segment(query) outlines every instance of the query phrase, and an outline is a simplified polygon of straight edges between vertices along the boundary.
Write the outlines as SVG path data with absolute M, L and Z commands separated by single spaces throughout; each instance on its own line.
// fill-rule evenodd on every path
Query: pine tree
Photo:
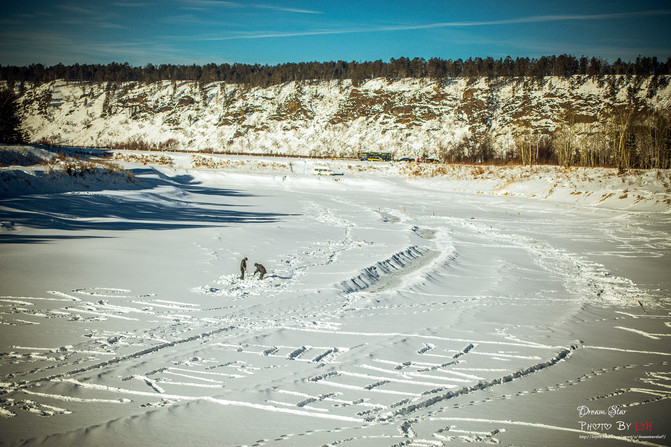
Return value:
M 21 119 L 19 113 L 19 109 L 16 95 L 9 89 L 0 90 L 0 141 L 12 144 L 17 144 L 25 142 L 25 137 L 21 127 Z

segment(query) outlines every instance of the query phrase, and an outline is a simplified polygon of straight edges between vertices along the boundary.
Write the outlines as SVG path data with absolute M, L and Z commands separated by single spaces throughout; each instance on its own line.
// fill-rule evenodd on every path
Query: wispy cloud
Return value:
M 34 30 L 18 31 L 7 30 L 0 33 L 0 41 L 13 43 L 5 48 L 1 46 L 3 57 L 7 57 L 25 63 L 43 62 L 55 64 L 62 61 L 54 59 L 54 54 L 62 54 L 62 52 L 73 48 L 73 41 L 69 36 L 60 33 L 42 32 Z
M 651 10 L 645 11 L 621 13 L 572 15 L 544 15 L 485 21 L 466 21 L 440 22 L 424 24 L 385 26 L 374 26 L 354 28 L 326 29 L 321 29 L 287 32 L 278 32 L 262 31 L 215 36 L 201 36 L 202 40 L 208 41 L 223 40 L 256 39 L 328 35 L 363 33 L 388 32 L 443 28 L 454 28 L 477 27 L 523 24 L 571 21 L 597 21 L 640 18 L 645 17 L 671 15 L 671 10 Z
M 46 64 L 56 64 L 93 63 L 117 61 L 126 61 L 140 65 L 152 60 L 164 60 L 176 63 L 193 63 L 192 54 L 185 56 L 181 50 L 166 42 L 162 43 L 148 40 L 128 41 L 82 40 L 66 32 L 7 31 L 0 33 L 0 41 L 6 40 L 14 42 L 11 47 L 4 49 L 0 46 L 3 55 L 15 59 L 17 64 L 28 64 L 38 62 Z
M 234 2 L 228 1 L 206 0 L 183 0 L 183 7 L 198 9 L 220 7 L 247 9 L 263 9 L 272 10 L 290 13 L 305 14 L 321 14 L 321 12 L 313 10 L 294 8 L 263 4 Z
M 75 26 L 85 26 L 103 29 L 120 29 L 125 27 L 117 23 L 118 15 L 106 11 L 102 12 L 91 8 L 86 8 L 74 4 L 69 3 L 58 5 L 56 8 L 66 13 L 57 13 L 43 22 L 46 23 L 54 23 L 62 25 Z
M 358 9 L 355 15 L 347 8 L 324 2 L 301 3 L 270 0 L 110 0 L 106 2 L 83 2 L 76 0 L 61 0 L 49 8 L 17 7 L 0 18 L 0 61 L 13 64 L 30 63 L 65 63 L 120 60 L 138 64 L 154 61 L 185 62 L 208 59 L 275 61 L 331 58 L 376 59 L 403 53 L 444 56 L 508 53 L 533 56 L 561 52 L 576 54 L 596 54 L 610 59 L 640 54 L 668 57 L 668 37 L 660 35 L 664 21 L 671 17 L 671 6 L 641 6 L 639 11 L 589 14 L 569 14 L 549 6 L 537 9 L 536 15 L 492 16 L 483 20 L 454 20 L 476 10 L 471 8 L 455 9 L 453 16 L 437 14 L 416 22 L 391 7 L 383 17 L 375 7 L 370 10 L 353 2 L 348 5 Z M 622 42 L 611 41 L 614 36 L 592 31 L 607 23 L 631 26 L 633 33 L 621 33 Z M 568 36 L 564 33 L 539 33 L 538 28 L 582 23 L 581 34 Z M 302 47 L 283 45 L 290 38 L 304 38 L 308 41 L 311 36 L 328 36 L 329 45 L 306 45 Z M 352 45 L 352 36 L 373 38 L 381 43 L 379 47 L 361 48 Z M 125 33 L 114 31 L 120 28 L 134 31 Z M 651 40 L 647 27 L 656 33 Z
M 61 4 L 56 6 L 58 7 L 56 8 L 72 13 L 82 14 L 91 16 L 97 14 L 94 10 L 81 7 L 82 6 L 71 4 Z
M 304 14 L 322 14 L 320 11 L 301 9 L 282 7 L 278 6 L 268 5 L 256 4 L 258 5 L 248 5 L 251 7 L 259 9 L 266 9 L 279 11 L 286 12 Z
M 154 6 L 156 5 L 156 3 L 148 2 L 114 2 L 113 1 L 112 6 L 118 7 L 129 8 L 140 8 Z
M 157 20 L 160 22 L 169 24 L 184 25 L 213 26 L 222 26 L 223 22 L 220 20 L 210 18 L 206 18 L 198 15 L 190 14 L 182 14 L 180 15 L 176 15 L 164 17 Z
M 671 15 L 671 10 L 652 10 L 648 11 L 644 11 L 621 13 L 597 14 L 569 15 L 565 14 L 555 15 L 545 15 L 524 17 L 487 21 L 445 22 L 422 25 L 411 26 L 401 26 L 395 28 L 399 29 L 419 29 L 428 28 L 451 27 L 489 26 L 515 24 L 572 21 L 595 21 L 625 19 L 629 19 L 645 17 Z

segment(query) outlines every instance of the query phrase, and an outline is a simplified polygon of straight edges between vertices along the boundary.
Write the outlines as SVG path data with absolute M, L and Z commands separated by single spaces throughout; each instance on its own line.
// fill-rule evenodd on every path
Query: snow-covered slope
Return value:
M 37 146 L 0 146 L 0 198 L 31 194 L 70 191 L 93 191 L 111 189 L 143 187 L 132 172 L 138 166 L 159 166 L 193 172 L 208 180 L 224 172 L 231 176 L 256 175 L 256 182 L 263 180 L 270 186 L 310 185 L 320 181 L 327 183 L 333 181 L 367 187 L 383 178 L 389 181 L 408 181 L 420 190 L 470 193 L 491 196 L 528 198 L 554 204 L 569 203 L 578 206 L 647 212 L 668 212 L 671 208 L 671 170 L 633 170 L 621 172 L 614 168 L 566 168 L 554 166 L 487 166 L 460 164 L 443 164 L 394 162 L 390 163 L 338 160 L 317 160 L 297 158 L 246 156 L 173 152 L 114 151 L 113 161 L 91 160 L 78 160 L 70 156 L 58 155 Z M 325 168 L 328 172 L 342 174 L 320 178 L 314 167 Z
M 440 83 L 424 79 L 405 79 L 394 82 L 373 78 L 357 88 L 346 82 L 288 83 L 266 88 L 254 88 L 222 83 L 202 84 L 188 81 L 151 83 L 71 83 L 55 81 L 26 91 L 20 99 L 24 107 L 24 127 L 32 141 L 46 141 L 57 144 L 106 147 L 135 142 L 156 148 L 241 153 L 350 156 L 362 151 L 391 151 L 396 157 L 425 155 L 432 158 L 470 136 L 486 133 L 493 138 L 494 149 L 503 154 L 514 146 L 514 136 L 528 131 L 548 133 L 556 129 L 567 112 L 572 113 L 575 123 L 582 126 L 605 122 L 613 107 L 625 104 L 633 98 L 655 110 L 671 107 L 671 89 L 668 76 L 653 84 L 651 79 L 617 76 L 601 78 L 575 76 L 570 78 L 548 77 L 541 79 L 476 79 L 459 78 Z
M 117 164 L 99 160 L 88 160 L 62 154 L 57 154 L 37 147 L 27 146 L 0 146 L 0 199 L 10 197 L 32 194 L 83 191 L 93 191 L 124 188 L 133 188 L 136 180 L 133 174 L 120 168 Z

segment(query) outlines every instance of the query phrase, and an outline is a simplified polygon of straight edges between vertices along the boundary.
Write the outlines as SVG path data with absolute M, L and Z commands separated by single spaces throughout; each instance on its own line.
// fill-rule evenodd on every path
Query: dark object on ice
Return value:
M 255 273 L 260 273 L 260 279 L 263 279 L 265 274 L 267 273 L 267 272 L 264 266 L 260 264 L 256 263 L 255 264 L 256 270 L 253 275 L 253 276 L 257 274 Z
M 644 313 L 647 313 L 643 305 L 640 301 L 639 299 L 638 302 L 638 303 L 641 308 L 642 308 Z
M 387 152 L 359 152 L 359 158 L 363 161 L 392 161 L 391 153 Z
M 243 257 L 245 258 L 241 261 L 240 267 L 241 273 L 241 278 L 239 279 L 244 279 L 244 277 L 247 267 L 247 262 L 248 258 L 247 257 Z

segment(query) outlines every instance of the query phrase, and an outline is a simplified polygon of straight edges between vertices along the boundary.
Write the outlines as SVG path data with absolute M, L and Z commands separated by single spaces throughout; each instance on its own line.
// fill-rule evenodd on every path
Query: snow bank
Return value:
M 341 182 L 342 188 L 361 187 L 383 190 L 393 186 L 389 181 L 406 180 L 417 186 L 430 189 L 511 197 L 521 197 L 531 199 L 624 210 L 665 212 L 671 210 L 671 170 L 632 170 L 621 172 L 613 168 L 567 168 L 547 165 L 525 166 L 513 166 L 441 164 L 406 162 L 369 162 L 338 160 L 319 160 L 273 157 L 260 157 L 171 153 L 139 153 L 128 151 L 117 151 L 115 157 L 121 161 L 137 162 L 139 157 L 146 162 L 146 157 L 161 157 L 161 163 L 185 169 L 197 168 L 199 176 L 218 177 L 218 172 L 225 172 L 229 175 L 263 174 L 269 176 L 266 181 L 278 182 L 287 186 L 306 184 L 329 185 L 332 181 Z M 344 175 L 319 179 L 315 175 L 315 166 Z M 257 182 L 264 178 L 255 175 L 252 181 Z
M 83 160 L 62 155 L 58 157 L 53 153 L 43 149 L 27 146 L 0 146 L 0 172 L 0 197 L 8 197 L 31 194 L 77 191 L 96 191 L 110 189 L 133 188 L 137 187 L 136 180 L 133 174 L 122 170 L 117 166 L 103 161 Z
M 186 169 L 203 181 L 221 181 L 220 171 L 230 176 L 253 175 L 252 182 L 264 181 L 289 187 L 304 185 L 320 185 L 328 187 L 331 182 L 341 182 L 343 188 L 358 188 L 383 189 L 391 186 L 390 181 L 406 180 L 419 187 L 439 190 L 523 198 L 636 211 L 669 211 L 671 207 L 671 170 L 632 170 L 624 172 L 609 168 L 566 168 L 554 166 L 515 166 L 461 165 L 397 162 L 386 163 L 337 160 L 317 160 L 294 158 L 237 156 L 160 152 L 115 151 L 114 159 L 131 170 L 146 165 L 176 169 Z M 0 153 L 0 193 L 5 196 L 35 193 L 113 189 L 138 186 L 132 173 L 112 164 L 99 162 L 91 163 L 56 158 L 54 154 L 41 148 L 26 146 L 2 146 Z M 320 176 L 320 170 L 344 175 Z

